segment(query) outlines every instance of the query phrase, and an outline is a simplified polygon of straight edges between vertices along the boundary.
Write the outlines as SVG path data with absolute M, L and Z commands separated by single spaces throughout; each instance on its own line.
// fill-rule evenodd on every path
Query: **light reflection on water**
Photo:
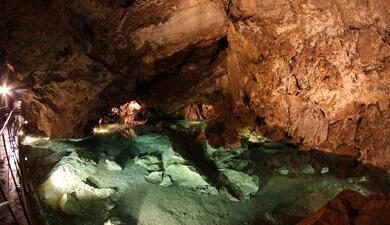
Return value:
M 121 221 L 127 224 L 245 224 L 256 224 L 260 221 L 267 221 L 271 224 L 277 222 L 284 224 L 293 224 L 315 211 L 344 189 L 351 188 L 365 194 L 375 191 L 390 191 L 390 182 L 387 174 L 374 168 L 367 167 L 351 158 L 316 152 L 302 152 L 290 144 L 278 142 L 271 142 L 260 137 L 252 137 L 248 133 L 241 135 L 245 138 L 259 141 L 248 143 L 247 147 L 235 149 L 214 149 L 205 143 L 199 143 L 187 137 L 204 129 L 204 123 L 197 121 L 186 122 L 182 121 L 173 121 L 164 129 L 159 129 L 154 126 L 144 126 L 137 128 L 138 139 L 132 140 L 110 132 L 80 140 L 25 139 L 25 144 L 34 145 L 35 149 L 30 157 L 29 164 L 36 176 L 36 188 L 42 190 L 42 182 L 56 178 L 58 184 L 69 192 L 63 193 L 68 201 L 57 207 L 55 201 L 49 204 L 43 197 L 54 189 L 49 185 L 45 187 L 43 192 L 39 192 L 42 206 L 49 222 L 53 224 L 102 224 L 110 219 L 114 221 Z M 163 186 L 147 182 L 144 178 L 152 173 L 135 162 L 141 158 L 153 156 L 161 160 L 161 171 L 164 177 L 168 171 L 163 169 L 169 166 L 164 158 L 184 160 L 183 167 L 193 168 L 202 178 L 219 191 L 183 186 L 173 180 L 170 185 Z M 246 176 L 258 178 L 259 191 L 253 196 L 240 200 L 240 193 L 235 193 L 242 187 L 252 190 L 255 183 L 245 183 L 240 187 L 226 177 L 224 171 L 237 171 Z M 84 202 L 76 197 L 80 193 L 94 195 L 103 188 L 114 191 L 112 195 L 102 197 L 101 201 Z M 101 165 L 104 160 L 115 162 L 123 169 L 114 171 L 106 170 Z M 60 180 L 57 168 L 62 168 L 65 172 L 60 176 L 79 176 L 68 180 L 64 177 Z M 73 179 L 83 185 L 67 189 L 63 187 L 71 184 Z M 78 155 L 72 162 L 65 159 L 74 151 Z M 67 166 L 73 168 L 76 172 L 68 173 Z M 65 215 L 64 211 L 73 212 L 71 216 Z

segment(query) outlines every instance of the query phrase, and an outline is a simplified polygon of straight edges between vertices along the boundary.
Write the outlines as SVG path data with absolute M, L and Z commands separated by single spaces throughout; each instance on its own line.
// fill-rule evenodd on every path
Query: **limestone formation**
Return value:
M 353 224 L 360 225 L 372 225 L 370 224 L 382 225 L 389 224 L 389 217 L 388 213 L 390 210 L 390 197 L 385 193 L 374 193 L 366 197 L 355 191 L 350 190 L 346 190 L 337 195 L 336 197 L 315 213 L 297 224 L 300 225 L 321 224 L 328 225 L 349 225 Z
M 227 132 L 223 135 L 212 134 L 208 137 L 215 146 L 224 145 L 238 146 L 236 135 L 242 130 L 248 129 L 274 140 L 287 139 L 305 149 L 318 149 L 323 151 L 355 157 L 364 162 L 390 171 L 390 111 L 389 107 L 390 85 L 390 4 L 388 0 L 363 1 L 359 0 L 322 0 L 316 1 L 308 0 L 183 0 L 135 1 L 131 4 L 124 4 L 118 0 L 110 1 L 98 0 L 64 1 L 5 0 L 0 3 L 0 47 L 7 52 L 7 62 L 15 70 L 17 86 L 16 94 L 22 97 L 28 116 L 30 131 L 43 132 L 52 137 L 73 137 L 86 135 L 91 132 L 94 124 L 112 108 L 135 99 L 150 109 L 150 119 L 172 118 L 179 115 L 186 106 L 206 104 L 213 108 L 213 117 L 225 122 Z

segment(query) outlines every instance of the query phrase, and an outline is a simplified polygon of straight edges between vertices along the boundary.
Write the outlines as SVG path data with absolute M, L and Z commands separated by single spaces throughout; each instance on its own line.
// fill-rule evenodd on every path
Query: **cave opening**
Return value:
M 0 139 L 0 223 L 6 225 L 137 225 L 205 225 L 290 225 L 295 224 L 390 225 L 390 84 L 389 5 L 386 0 L 374 0 L 367 3 L 356 0 L 323 1 L 197 0 L 58 0 L 54 1 L 18 0 L 0 1 Z

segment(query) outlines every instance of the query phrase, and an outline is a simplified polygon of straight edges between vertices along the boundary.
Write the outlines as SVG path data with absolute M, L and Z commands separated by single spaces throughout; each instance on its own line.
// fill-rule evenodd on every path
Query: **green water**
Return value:
M 388 175 L 379 170 L 365 166 L 350 158 L 315 152 L 304 152 L 289 144 L 265 141 L 258 143 L 249 143 L 243 140 L 245 148 L 227 149 L 213 149 L 205 142 L 194 141 L 195 134 L 203 124 L 178 121 L 169 129 L 161 132 L 148 125 L 137 129 L 139 137 L 133 140 L 124 138 L 117 134 L 98 135 L 81 140 L 51 140 L 43 139 L 29 140 L 27 144 L 34 147 L 27 159 L 27 163 L 46 219 L 50 225 L 69 225 L 78 224 L 92 225 L 115 224 L 174 225 L 178 224 L 189 225 L 219 224 L 223 225 L 254 224 L 294 224 L 318 209 L 342 190 L 350 188 L 366 194 L 376 191 L 390 191 L 390 180 Z

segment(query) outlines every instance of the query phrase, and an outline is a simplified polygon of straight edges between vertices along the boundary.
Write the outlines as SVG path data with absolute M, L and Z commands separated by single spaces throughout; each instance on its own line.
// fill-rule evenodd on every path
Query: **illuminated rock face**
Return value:
M 230 24 L 228 33 L 229 41 L 229 72 L 227 76 L 230 92 L 234 100 L 233 115 L 241 117 L 235 124 L 245 123 L 248 119 L 255 125 L 253 114 L 258 116 L 257 122 L 260 126 L 263 133 L 271 137 L 291 137 L 293 142 L 300 144 L 307 149 L 315 148 L 329 152 L 357 157 L 364 162 L 378 166 L 390 171 L 390 116 L 389 102 L 390 90 L 390 74 L 389 15 L 390 3 L 383 1 L 372 1 L 368 4 L 358 1 L 260 1 L 234 1 L 231 11 L 234 22 Z
M 228 22 L 223 2 L 204 0 L 187 0 L 139 1 L 124 8 L 122 1 L 84 0 L 82 1 L 50 1 L 44 2 L 28 1 L 2 1 L 0 5 L 2 9 L 0 27 L 0 47 L 8 51 L 8 60 L 22 76 L 18 77 L 19 83 L 24 84 L 23 88 L 27 88 L 22 95 L 27 108 L 29 120 L 36 123 L 36 129 L 44 132 L 52 137 L 84 136 L 86 130 L 91 132 L 91 126 L 113 106 L 118 106 L 145 93 L 152 98 L 155 97 L 146 92 L 152 88 L 150 83 L 158 83 L 168 77 L 177 81 L 177 75 L 187 87 L 196 84 L 198 80 L 209 75 L 219 55 L 220 50 L 219 41 L 226 36 Z M 169 95 L 172 90 L 167 86 L 158 86 L 158 90 Z M 191 82 L 184 82 L 189 78 L 195 79 Z M 187 93 L 188 87 L 181 91 Z M 157 96 L 166 99 L 166 95 Z M 159 103 L 158 97 L 154 103 Z
M 81 1 L 61 1 L 42 3 L 13 1 L 5 6 L 6 19 L 1 21 L 0 47 L 7 49 L 10 55 L 9 60 L 22 75 L 19 81 L 27 84 L 28 89 L 24 94 L 32 122 L 36 120 L 36 128 L 53 137 L 76 136 L 84 135 L 86 129 L 111 107 L 122 104 L 130 99 L 140 100 L 156 112 L 155 116 L 173 115 L 189 104 L 211 104 L 216 117 L 226 122 L 227 129 L 237 130 L 249 127 L 257 128 L 260 133 L 270 138 L 279 139 L 286 137 L 307 149 L 313 148 L 334 153 L 357 157 L 362 161 L 390 171 L 390 116 L 389 103 L 390 89 L 389 2 L 385 0 L 374 0 L 366 3 L 358 0 L 346 1 L 232 0 L 185 0 L 137 1 L 126 7 L 121 6 L 122 1 L 85 0 Z
M 334 224 L 336 223 L 341 225 L 356 224 L 360 225 L 369 224 L 376 224 L 380 225 L 384 224 L 388 224 L 388 217 L 385 212 L 390 211 L 390 196 L 386 193 L 379 192 L 373 193 L 366 197 L 358 192 L 348 189 L 342 192 L 320 209 L 312 215 L 297 224 L 300 225 L 323 224 Z

